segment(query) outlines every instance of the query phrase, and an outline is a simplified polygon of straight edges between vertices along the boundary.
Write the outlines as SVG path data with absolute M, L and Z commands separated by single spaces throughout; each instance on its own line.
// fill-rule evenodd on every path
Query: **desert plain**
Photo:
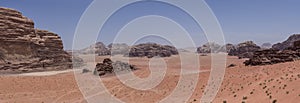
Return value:
M 180 62 L 180 58 L 177 54 L 172 56 L 163 58 L 167 65 L 167 69 L 162 81 L 155 87 L 148 90 L 138 90 L 123 84 L 117 77 L 118 76 L 112 74 L 101 77 L 95 76 L 91 72 L 87 73 L 81 73 L 81 70 L 72 69 L 72 70 L 45 72 L 41 73 L 21 74 L 1 75 L 0 78 L 0 102 L 3 103 L 85 103 L 94 98 L 93 95 L 88 96 L 84 96 L 79 87 L 75 75 L 79 76 L 92 76 L 100 79 L 94 82 L 100 82 L 105 85 L 106 89 L 101 91 L 96 89 L 93 91 L 93 88 L 86 88 L 92 91 L 99 96 L 104 95 L 100 93 L 106 90 L 113 97 L 127 103 L 155 103 L 170 95 L 177 85 L 181 75 L 179 74 L 181 67 Z M 240 102 L 249 103 L 297 103 L 300 98 L 299 79 L 300 81 L 300 61 L 281 63 L 272 65 L 256 66 L 245 66 L 243 63 L 245 59 L 239 59 L 234 56 L 227 56 L 227 65 L 234 64 L 236 65 L 231 67 L 226 67 L 226 70 L 222 84 L 218 91 L 213 103 L 242 103 Z M 199 59 L 200 68 L 198 68 L 201 72 L 188 75 L 198 75 L 199 77 L 198 81 L 192 83 L 197 83 L 195 88 L 192 92 L 192 96 L 186 101 L 176 101 L 178 102 L 199 103 L 207 83 L 210 73 L 211 63 L 211 59 L 210 55 L 206 56 L 202 56 L 198 55 Z M 151 72 L 149 69 L 149 58 L 131 57 L 133 58 L 129 58 L 131 64 L 135 65 L 139 69 L 133 72 L 137 76 L 141 78 L 146 78 Z M 96 56 L 95 61 L 97 62 L 87 61 L 87 65 L 95 65 L 94 63 L 101 61 L 110 56 Z M 83 58 L 91 58 L 87 56 L 83 56 Z

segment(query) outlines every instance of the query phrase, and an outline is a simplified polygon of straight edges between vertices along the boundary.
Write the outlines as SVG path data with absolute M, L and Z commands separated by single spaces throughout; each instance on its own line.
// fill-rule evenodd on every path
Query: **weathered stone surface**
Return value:
M 293 44 L 295 41 L 299 41 L 300 39 L 300 34 L 296 34 L 292 35 L 285 41 L 281 43 L 274 44 L 272 47 L 274 49 L 283 50 L 288 48 L 289 47 L 293 46 Z
M 253 52 L 260 50 L 261 48 L 258 46 L 252 41 L 247 41 L 242 43 L 241 43 L 236 46 L 236 49 L 233 49 L 229 51 L 228 55 L 234 56 L 238 56 L 240 58 L 251 58 L 253 56 Z
M 62 42 L 60 38 L 57 34 L 44 30 L 35 29 L 33 21 L 24 16 L 18 11 L 11 9 L 0 7 L 0 62 L 3 66 L 0 69 L 0 73 L 16 73 L 37 71 L 41 71 L 59 69 L 69 69 L 72 65 L 70 55 L 63 50 L 63 46 Z
M 283 50 L 269 49 L 261 50 L 254 52 L 254 56 L 248 60 L 247 60 L 243 63 L 246 65 L 254 65 L 252 66 L 261 65 L 274 64 L 279 63 L 288 62 L 296 60 L 299 60 L 300 56 L 300 41 L 297 41 L 292 44 L 294 44 L 293 46 Z
M 107 58 L 103 60 L 103 63 L 97 63 L 96 67 L 94 71 L 94 75 L 102 76 L 108 73 L 114 73 L 122 71 L 129 71 L 138 69 L 133 65 L 130 65 L 130 64 L 119 61 L 113 62 L 111 59 Z
M 98 42 L 94 44 L 89 47 L 83 49 L 78 51 L 79 53 L 84 54 L 98 54 L 100 56 L 106 55 L 110 55 L 110 52 L 102 42 Z
M 151 58 L 155 56 L 166 57 L 168 57 L 172 55 L 177 55 L 178 53 L 177 49 L 175 47 L 167 45 L 161 45 L 154 43 L 147 43 L 143 44 L 140 44 L 132 46 L 127 56 L 126 54 L 125 56 L 134 57 L 145 57 L 145 56 L 149 58 Z

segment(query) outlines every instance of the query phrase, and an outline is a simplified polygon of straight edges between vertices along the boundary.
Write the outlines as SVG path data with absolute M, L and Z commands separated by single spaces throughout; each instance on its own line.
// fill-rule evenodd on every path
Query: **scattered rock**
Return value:
M 236 64 L 231 64 L 227 66 L 229 68 L 237 66 Z
M 86 73 L 91 72 L 90 70 L 85 68 L 85 69 L 82 70 L 82 73 Z
M 108 73 L 113 73 L 123 71 L 129 71 L 138 69 L 133 65 L 130 65 L 130 64 L 119 61 L 113 62 L 111 59 L 107 58 L 103 60 L 103 63 L 99 63 L 97 64 L 95 69 L 94 71 L 94 75 L 97 75 L 102 76 Z
M 143 44 L 140 44 L 132 46 L 127 56 L 126 54 L 125 56 L 134 57 L 145 57 L 145 56 L 149 58 L 151 58 L 157 56 L 164 57 L 168 57 L 172 55 L 177 55 L 178 53 L 177 49 L 175 47 L 167 45 L 161 45 L 154 43 L 147 43 Z

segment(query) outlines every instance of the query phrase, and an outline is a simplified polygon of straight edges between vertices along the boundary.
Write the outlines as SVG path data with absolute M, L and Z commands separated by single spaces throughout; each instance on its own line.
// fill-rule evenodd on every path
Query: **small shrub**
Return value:
M 244 95 L 243 100 L 246 100 L 247 98 L 247 96 L 245 96 Z

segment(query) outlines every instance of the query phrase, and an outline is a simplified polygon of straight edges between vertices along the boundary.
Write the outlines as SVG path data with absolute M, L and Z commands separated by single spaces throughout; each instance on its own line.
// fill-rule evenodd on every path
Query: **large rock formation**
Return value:
M 110 52 L 102 42 L 98 42 L 88 47 L 78 51 L 79 53 L 84 54 L 98 54 L 100 56 L 106 55 L 110 55 Z
M 105 59 L 104 59 L 102 63 L 97 63 L 96 67 L 94 71 L 94 75 L 96 75 L 100 76 L 104 75 L 108 73 L 114 73 L 122 71 L 124 72 L 125 71 L 129 71 L 138 69 L 133 65 L 130 65 L 130 64 L 119 61 L 113 62 L 111 59 L 107 58 Z
M 294 45 L 288 48 L 283 50 L 269 49 L 261 50 L 254 52 L 254 53 L 253 57 L 248 60 L 247 60 L 243 63 L 246 65 L 254 65 L 252 66 L 261 65 L 274 64 L 279 63 L 288 62 L 300 59 L 300 41 L 297 41 L 292 44 Z
M 108 45 L 109 50 L 111 53 L 111 55 L 119 55 L 117 54 L 123 55 L 128 54 L 128 53 L 130 49 L 130 48 L 127 44 L 123 43 L 116 43 L 114 44 L 112 43 Z
M 48 31 L 36 29 L 34 27 L 34 22 L 27 17 L 23 16 L 21 12 L 11 9 L 0 7 L 0 64 L 1 62 L 0 69 L 0 73 L 18 73 L 25 72 L 40 71 L 60 69 L 69 69 L 72 65 L 70 55 L 63 50 L 63 44 L 60 37 L 56 34 Z
M 140 44 L 132 46 L 127 56 L 126 54 L 125 56 L 134 57 L 142 57 L 147 56 L 145 57 L 151 58 L 155 56 L 166 57 L 168 57 L 172 55 L 177 55 L 178 53 L 177 49 L 175 47 L 167 45 L 161 45 L 154 43 L 147 43 L 143 44 Z
M 228 55 L 234 56 L 238 56 L 240 58 L 251 58 L 253 56 L 253 52 L 260 50 L 260 47 L 256 45 L 253 41 L 248 41 L 241 43 L 236 46 L 236 49 L 231 49 L 233 50 L 229 51 Z
M 295 34 L 291 36 L 287 39 L 287 40 L 281 43 L 274 44 L 272 47 L 274 49 L 283 50 L 289 47 L 293 46 L 293 44 L 295 41 L 299 41 L 300 39 L 300 34 Z
M 229 53 L 231 51 L 236 50 L 236 47 L 232 44 L 227 44 L 223 46 L 218 50 L 218 52 L 222 52 Z
M 217 53 L 221 47 L 219 44 L 213 43 L 207 43 L 203 45 L 202 46 L 197 48 L 197 52 L 200 53 Z

